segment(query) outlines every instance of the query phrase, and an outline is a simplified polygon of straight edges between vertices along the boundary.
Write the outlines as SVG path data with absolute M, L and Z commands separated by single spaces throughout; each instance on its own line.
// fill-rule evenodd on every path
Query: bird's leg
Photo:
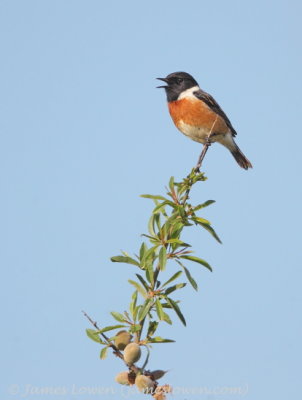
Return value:
M 215 124 L 217 120 L 217 116 L 216 116 L 209 133 L 207 137 L 201 153 L 198 159 L 198 160 L 197 164 L 195 168 L 195 173 L 200 172 L 200 168 L 202 164 L 204 158 L 206 154 L 209 147 L 212 143 L 210 139 L 211 138 L 213 129 Z
M 202 164 L 202 162 L 206 154 L 208 149 L 211 144 L 210 138 L 208 135 L 206 143 L 203 146 L 203 148 L 201 153 L 198 159 L 197 165 L 196 165 L 195 170 L 196 174 L 198 172 L 200 172 L 200 168 Z

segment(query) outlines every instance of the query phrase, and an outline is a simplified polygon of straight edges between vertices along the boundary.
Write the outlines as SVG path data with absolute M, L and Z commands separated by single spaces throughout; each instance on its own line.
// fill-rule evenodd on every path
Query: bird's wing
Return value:
M 202 101 L 213 111 L 221 117 L 222 117 L 226 124 L 230 129 L 233 136 L 235 137 L 237 133 L 233 127 L 230 121 L 227 116 L 213 97 L 209 94 L 200 89 L 196 91 L 195 90 L 194 94 L 198 99 Z

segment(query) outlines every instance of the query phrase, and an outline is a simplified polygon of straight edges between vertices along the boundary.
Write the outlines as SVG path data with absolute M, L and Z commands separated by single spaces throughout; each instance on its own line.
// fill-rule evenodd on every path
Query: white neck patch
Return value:
M 200 89 L 199 86 L 195 86 L 193 87 L 192 87 L 184 91 L 179 95 L 177 100 L 180 100 L 184 98 L 196 98 L 194 94 L 192 94 Z

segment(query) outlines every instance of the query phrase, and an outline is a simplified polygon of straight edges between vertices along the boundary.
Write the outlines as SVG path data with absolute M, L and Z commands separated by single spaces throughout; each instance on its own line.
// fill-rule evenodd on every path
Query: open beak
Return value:
M 166 83 L 168 83 L 168 79 L 166 78 L 155 78 L 162 81 Z M 157 88 L 166 88 L 169 86 L 163 85 L 161 86 L 157 86 Z

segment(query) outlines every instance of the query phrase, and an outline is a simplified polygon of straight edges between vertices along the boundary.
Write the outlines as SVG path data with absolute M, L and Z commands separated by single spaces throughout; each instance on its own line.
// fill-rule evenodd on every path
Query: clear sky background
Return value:
M 187 240 L 192 242 L 197 254 L 213 265 L 214 273 L 192 265 L 200 290 L 196 293 L 188 287 L 182 292 L 182 306 L 188 325 L 185 329 L 177 320 L 173 326 L 163 326 L 159 334 L 176 339 L 176 344 L 154 346 L 149 368 L 170 369 L 164 381 L 175 387 L 217 389 L 227 387 L 241 387 L 245 394 L 174 394 L 173 399 L 298 399 L 301 395 L 301 127 L 301 1 L 282 1 L 154 1 L 0 0 L 1 78 L 0 99 L 1 255 L 1 399 L 68 399 L 93 400 L 97 395 L 78 393 L 80 387 L 111 387 L 120 390 L 113 377 L 125 367 L 111 355 L 104 361 L 99 360 L 99 346 L 86 338 L 85 329 L 90 327 L 80 311 L 84 309 L 102 325 L 111 323 L 110 310 L 123 311 L 133 290 L 127 282 L 136 272 L 131 266 L 110 263 L 109 258 L 123 250 L 137 252 L 153 205 L 138 196 L 143 193 L 165 194 L 165 187 L 171 175 L 180 180 L 195 164 L 202 146 L 179 134 L 169 118 L 164 91 L 154 88 L 159 83 L 154 79 L 179 70 L 190 72 L 203 88 L 216 98 L 238 131 L 237 142 L 255 167 L 250 172 L 240 169 L 228 152 L 218 144 L 211 147 L 202 166 L 209 180 L 193 189 L 192 202 L 216 199 L 215 204 L 204 210 L 203 217 L 210 219 L 223 241 L 220 246 L 205 231 L 195 228 L 187 231 Z M 67 393 L 50 395 L 26 394 L 26 385 L 37 388 L 65 388 Z M 125 393 L 100 397 L 106 399 L 124 398 Z

